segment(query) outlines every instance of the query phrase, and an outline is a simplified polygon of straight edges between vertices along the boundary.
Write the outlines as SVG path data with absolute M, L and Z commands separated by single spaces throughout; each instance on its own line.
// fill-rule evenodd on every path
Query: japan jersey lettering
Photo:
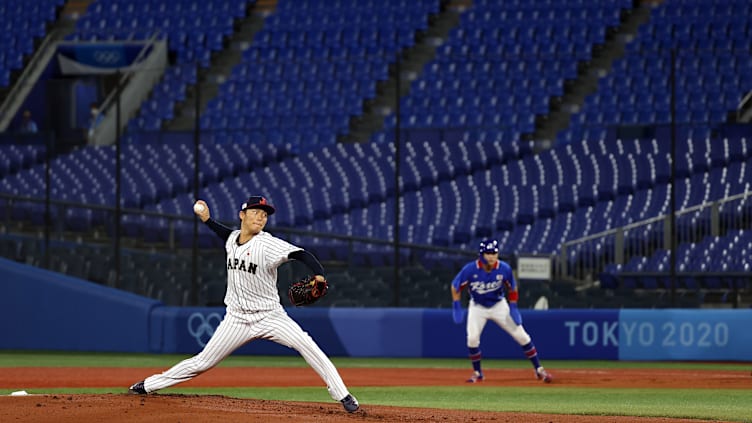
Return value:
M 281 307 L 277 284 L 277 267 L 289 260 L 289 253 L 302 249 L 266 232 L 261 232 L 242 245 L 237 245 L 241 230 L 234 230 L 226 242 L 228 282 L 226 294 L 224 300 L 228 310 L 243 312 L 269 310 Z

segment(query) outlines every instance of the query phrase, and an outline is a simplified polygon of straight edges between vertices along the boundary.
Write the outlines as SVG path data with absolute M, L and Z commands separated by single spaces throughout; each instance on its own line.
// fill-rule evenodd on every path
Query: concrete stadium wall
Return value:
M 160 306 L 160 302 L 139 296 L 5 259 L 0 259 L 0 319 L 3 335 L 0 339 L 0 349 L 68 350 L 73 351 L 116 351 L 133 352 L 144 351 L 150 339 L 149 323 L 153 309 Z
M 0 316 L 5 336 L 0 337 L 0 349 L 31 350 L 152 352 L 157 353 L 196 353 L 204 346 L 223 316 L 224 308 L 168 307 L 157 301 L 0 258 Z M 691 309 L 649 310 L 635 309 L 613 310 L 569 309 L 540 311 L 521 310 L 527 331 L 531 334 L 542 359 L 673 360 L 752 361 L 752 332 L 745 327 L 752 319 L 752 310 L 707 310 Z M 295 308 L 287 311 L 319 344 L 330 356 L 377 357 L 463 357 L 467 355 L 464 326 L 453 324 L 450 309 L 384 308 Z M 493 323 L 484 329 L 481 346 L 485 358 L 524 358 L 520 347 L 504 332 Z M 294 355 L 295 351 L 267 341 L 254 341 L 237 350 L 237 354 Z

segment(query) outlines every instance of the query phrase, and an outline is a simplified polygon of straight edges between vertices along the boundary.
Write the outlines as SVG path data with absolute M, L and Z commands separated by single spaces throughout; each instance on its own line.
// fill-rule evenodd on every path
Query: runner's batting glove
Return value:
M 453 306 L 452 315 L 454 323 L 459 324 L 463 323 L 464 317 L 464 311 L 462 308 L 460 301 L 453 301 Z
M 510 301 L 509 306 L 510 315 L 513 320 L 518 326 L 522 324 L 522 318 L 520 313 L 518 309 L 518 306 L 516 302 L 511 302 Z

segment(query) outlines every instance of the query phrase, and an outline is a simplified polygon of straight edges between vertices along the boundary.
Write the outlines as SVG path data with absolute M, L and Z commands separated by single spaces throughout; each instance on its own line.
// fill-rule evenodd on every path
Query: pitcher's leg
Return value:
M 308 364 L 313 368 L 326 384 L 329 393 L 334 400 L 341 401 L 349 395 L 348 390 L 336 368 L 331 361 L 310 336 L 291 318 L 282 310 L 263 322 L 269 328 L 262 337 L 294 349 L 299 352 Z
M 238 348 L 249 340 L 250 330 L 248 326 L 226 314 L 224 319 L 219 325 L 203 350 L 197 355 L 180 362 L 164 372 L 148 377 L 144 382 L 144 388 L 147 393 L 156 391 L 191 379 L 212 368 Z

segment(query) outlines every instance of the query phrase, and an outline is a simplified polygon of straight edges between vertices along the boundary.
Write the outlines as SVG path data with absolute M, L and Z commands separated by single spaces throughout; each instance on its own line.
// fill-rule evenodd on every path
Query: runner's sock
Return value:
M 531 362 L 533 366 L 536 370 L 541 366 L 537 355 L 537 351 L 532 341 L 527 344 L 521 347 L 525 355 Z
M 469 346 L 469 359 L 471 360 L 474 370 L 482 374 L 481 365 L 481 352 L 479 348 L 470 348 Z

